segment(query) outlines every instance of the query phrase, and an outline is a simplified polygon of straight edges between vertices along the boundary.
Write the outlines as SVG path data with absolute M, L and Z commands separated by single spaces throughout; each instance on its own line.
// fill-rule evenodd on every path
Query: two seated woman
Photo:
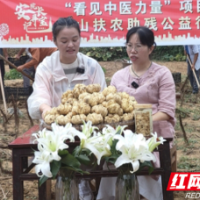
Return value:
M 39 65 L 37 69 L 33 86 L 33 92 L 28 101 L 28 105 L 30 116 L 34 119 L 42 119 L 47 111 L 53 107 L 57 107 L 60 103 L 62 93 L 73 88 L 77 84 L 81 83 L 87 85 L 95 83 L 100 84 L 102 91 L 106 86 L 104 73 L 97 61 L 79 52 L 80 42 L 81 38 L 79 24 L 71 17 L 61 18 L 54 23 L 53 28 L 53 36 L 54 42 L 59 50 L 55 52 L 50 56 L 45 58 Z M 152 104 L 153 115 L 152 116 L 153 121 L 164 130 L 160 133 L 164 137 L 174 137 L 175 113 L 175 108 L 176 104 L 175 95 L 175 85 L 170 71 L 166 67 L 158 65 L 150 60 L 150 56 L 155 47 L 154 35 L 152 31 L 145 27 L 133 27 L 127 32 L 126 41 L 127 54 L 132 62 L 132 64 L 114 74 L 111 81 L 111 85 L 115 86 L 118 92 L 127 92 L 129 95 L 134 96 L 138 103 L 143 104 Z M 155 180 L 151 177 L 147 176 L 138 178 L 140 187 L 140 194 L 149 200 L 161 200 L 162 196 L 161 179 Z M 97 200 L 115 200 L 115 184 L 116 178 L 105 179 L 103 178 L 101 182 Z M 84 69 L 84 73 L 78 73 L 75 69 L 78 67 Z M 84 200 L 88 199 L 83 197 Z

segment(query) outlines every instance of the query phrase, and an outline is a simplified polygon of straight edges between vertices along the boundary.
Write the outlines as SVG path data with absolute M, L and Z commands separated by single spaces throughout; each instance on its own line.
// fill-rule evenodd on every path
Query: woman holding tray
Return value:
M 132 96 L 134 96 L 137 102 L 141 104 L 152 104 L 152 116 L 154 131 L 158 130 L 157 131 L 158 136 L 169 137 L 174 137 L 175 113 L 176 102 L 175 95 L 175 85 L 170 71 L 166 67 L 158 65 L 150 60 L 150 56 L 153 51 L 155 47 L 154 36 L 153 32 L 149 29 L 145 27 L 132 27 L 128 32 L 126 36 L 126 41 L 127 53 L 129 57 L 132 62 L 132 64 L 120 70 L 114 74 L 111 81 L 111 85 L 115 86 L 118 92 L 125 92 Z M 158 180 L 149 176 L 138 176 L 140 194 L 149 200 L 162 200 L 162 190 L 160 177 Z M 114 193 L 115 195 L 114 187 L 116 180 L 115 178 L 101 180 L 102 182 L 100 188 L 104 193 L 99 193 L 98 200 L 108 200 L 114 199 Z M 106 190 L 109 184 L 109 189 L 113 184 L 113 189 Z M 159 166 L 159 159 L 155 166 Z M 110 195 L 110 198 L 107 196 Z
M 101 90 L 103 90 L 106 86 L 105 78 L 104 73 L 101 67 L 97 61 L 79 52 L 81 37 L 80 28 L 78 22 L 70 17 L 58 19 L 54 24 L 52 29 L 54 42 L 58 49 L 59 50 L 55 52 L 50 56 L 45 58 L 38 66 L 36 71 L 35 80 L 33 84 L 33 91 L 32 95 L 28 98 L 28 107 L 30 116 L 34 119 L 42 119 L 47 111 L 51 110 L 52 107 L 57 107 L 61 102 L 61 98 L 62 94 L 68 90 L 72 90 L 76 84 L 83 84 L 87 85 L 96 83 L 101 85 Z M 92 200 L 93 196 L 92 192 L 87 182 L 83 180 L 79 185 L 80 199 L 87 200 Z

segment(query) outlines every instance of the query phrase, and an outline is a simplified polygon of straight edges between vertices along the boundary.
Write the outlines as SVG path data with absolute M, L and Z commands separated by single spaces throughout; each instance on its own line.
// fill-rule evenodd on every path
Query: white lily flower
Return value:
M 93 126 L 91 121 L 88 121 L 86 124 L 85 121 L 83 126 L 82 124 L 82 132 L 76 132 L 76 137 L 77 135 L 80 139 L 80 145 L 81 149 L 88 149 L 95 155 L 97 159 L 97 163 L 100 164 L 100 159 L 101 161 L 102 156 L 109 155 L 111 154 L 110 149 L 108 142 L 110 138 L 108 136 L 110 135 L 106 135 L 105 137 L 99 132 L 95 132 L 95 129 L 99 129 L 97 127 Z M 93 132 L 93 137 L 92 135 Z
M 94 154 L 97 159 L 97 163 L 100 164 L 100 161 L 102 157 L 107 155 L 107 156 L 111 155 L 110 146 L 108 143 L 109 139 L 110 138 L 105 135 L 102 135 L 99 133 L 96 134 L 91 137 L 87 137 L 84 133 L 79 132 L 77 135 L 80 139 L 80 145 L 81 149 L 88 149 Z
M 38 138 L 45 138 L 48 133 L 49 132 L 51 132 L 45 128 L 43 130 L 38 132 L 39 133 L 33 133 L 32 136 L 36 138 L 35 139 L 33 142 L 34 144 L 36 140 L 37 141 Z
M 130 130 L 125 130 L 124 133 L 124 137 L 120 135 L 116 135 L 115 134 L 114 139 L 120 140 L 119 141 L 117 144 L 116 148 L 117 150 L 123 148 L 123 146 L 128 147 L 126 146 L 130 147 L 134 144 L 137 150 L 139 147 L 139 145 L 143 145 L 144 147 L 148 148 L 148 145 L 146 144 L 146 140 L 144 136 L 142 135 L 144 134 L 135 134 Z
M 152 151 L 159 146 L 161 144 L 167 140 L 163 139 L 163 137 L 157 137 L 157 134 L 156 131 L 154 135 L 153 133 L 150 135 L 154 136 L 150 138 L 147 140 L 147 143 L 149 147 L 150 152 L 154 152 Z
M 106 137 L 102 135 L 98 136 L 94 136 L 85 140 L 83 144 L 82 148 L 88 149 L 94 154 L 97 159 L 97 163 L 99 166 L 102 157 L 105 156 L 109 156 L 111 155 L 110 146 L 108 143 L 108 137 Z
M 131 171 L 131 173 L 136 172 L 139 168 L 140 164 L 139 161 L 143 162 L 146 161 L 155 161 L 155 157 L 149 150 L 149 148 L 143 135 L 141 134 L 135 134 L 130 130 L 125 130 L 124 133 L 124 137 L 120 135 L 118 135 L 114 136 L 114 139 L 118 139 L 119 140 L 116 146 L 116 150 L 121 151 L 122 153 L 122 155 L 118 157 L 114 165 L 117 168 L 124 164 L 130 163 L 132 165 L 133 171 Z
M 123 125 L 125 126 L 117 126 L 116 130 L 116 134 L 119 130 L 121 132 L 119 134 L 121 135 L 124 130 L 127 126 L 128 125 Z
M 71 141 L 69 142 L 74 142 L 75 140 L 75 138 L 74 138 L 76 135 L 77 130 L 73 127 L 71 123 L 68 123 L 64 126 L 59 126 L 59 125 L 55 123 L 54 122 L 51 126 L 54 133 L 58 134 L 65 135 L 65 134 L 69 136 L 69 138 L 67 138 Z
M 84 148 L 89 149 L 93 152 L 96 152 L 93 154 L 98 154 L 96 149 L 93 148 L 93 145 L 90 145 L 88 144 L 92 142 L 90 141 L 94 141 L 94 139 L 98 138 L 102 135 L 101 134 L 100 132 L 95 132 L 95 129 L 99 129 L 97 127 L 93 126 L 92 127 L 92 122 L 90 121 L 89 120 L 86 124 L 83 120 L 84 125 L 80 126 L 82 127 L 82 132 L 78 131 L 74 132 L 75 136 L 78 136 L 80 139 L 80 145 L 81 149 Z M 88 145 L 89 148 L 85 147 Z M 93 137 L 92 135 L 93 132 Z
M 63 150 L 68 148 L 69 146 L 64 142 L 67 140 L 74 141 L 74 137 L 79 133 L 69 122 L 65 127 L 61 126 L 58 126 L 55 122 L 54 124 L 53 122 L 52 127 L 53 133 L 52 131 L 48 131 L 44 129 L 37 134 L 35 134 L 36 140 L 38 143 L 38 148 L 39 152 L 35 152 L 35 157 L 33 161 L 33 162 L 37 164 L 35 169 L 38 176 L 43 176 L 40 174 L 43 174 L 48 177 L 52 177 L 52 175 L 50 169 L 50 164 L 53 160 L 58 161 L 62 158 L 59 155 L 59 150 Z
M 102 129 L 102 134 L 108 134 L 115 135 L 119 130 L 120 132 L 120 136 L 123 131 L 127 126 L 128 125 L 122 126 L 117 126 L 117 128 L 116 129 L 109 125 L 105 125 L 107 126 Z
M 64 126 L 60 126 L 56 123 L 52 123 L 51 126 L 53 132 L 59 134 L 64 134 L 66 130 Z M 70 123 L 65 126 L 69 127 L 70 125 L 69 126 Z
M 49 153 L 44 151 L 44 152 L 35 151 L 34 154 L 35 156 L 33 161 L 31 162 L 38 164 L 35 167 L 35 169 L 37 176 L 41 177 L 45 175 L 45 176 L 50 178 L 51 176 L 52 178 L 52 174 L 50 170 L 50 162 L 52 161 L 50 157 Z
M 100 136 L 103 135 L 99 132 L 94 131 L 93 134 L 93 136 Z
M 82 132 L 87 136 L 85 137 L 89 138 L 95 130 L 96 128 L 98 131 L 98 127 L 94 126 L 92 126 L 92 122 L 90 121 L 89 120 L 86 124 L 83 120 L 84 125 L 80 126 L 82 127 Z
M 60 150 L 67 149 L 68 147 L 68 145 L 64 143 L 67 139 L 73 139 L 72 136 L 65 134 L 61 134 L 52 132 L 48 132 L 48 133 L 45 138 L 39 138 L 37 139 L 38 143 L 38 147 L 39 151 L 44 152 L 42 151 L 47 151 L 52 158 L 52 160 L 56 160 L 59 161 L 61 159 L 59 155 L 58 156 L 58 151 Z
M 102 129 L 102 134 L 105 134 L 103 135 L 108 134 L 115 134 L 116 130 L 111 126 L 109 125 L 105 125 L 107 126 Z
M 73 138 L 69 141 L 71 142 L 75 142 L 75 136 L 80 136 L 81 138 L 80 134 L 82 133 L 75 128 L 71 126 L 73 125 L 70 125 L 69 127 L 69 123 L 65 126 L 66 132 L 67 135 L 72 137 Z
M 102 129 L 102 134 L 106 136 L 107 138 L 108 136 L 108 143 L 111 147 L 113 139 L 113 138 L 116 134 L 119 130 L 119 135 L 121 135 L 124 130 L 127 126 L 126 125 L 124 126 L 117 126 L 117 128 L 115 129 L 111 126 L 109 125 L 105 125 L 107 126 Z

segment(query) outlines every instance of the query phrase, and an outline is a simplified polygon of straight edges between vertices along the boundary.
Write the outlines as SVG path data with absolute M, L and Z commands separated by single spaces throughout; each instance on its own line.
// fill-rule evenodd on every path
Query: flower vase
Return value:
M 60 173 L 60 174 L 57 179 L 56 186 L 55 194 L 56 196 L 56 200 L 79 200 L 78 184 L 77 183 L 75 176 L 70 173 L 69 174 L 65 173 Z
M 117 176 L 116 187 L 115 196 L 115 200 L 140 200 L 139 189 L 137 178 L 135 174 L 134 173 L 132 174 L 119 174 L 118 178 Z
M 90 187 L 89 181 L 91 180 L 89 179 L 80 179 L 79 186 L 78 184 L 79 188 L 79 200 L 94 200 L 94 196 L 92 191 Z

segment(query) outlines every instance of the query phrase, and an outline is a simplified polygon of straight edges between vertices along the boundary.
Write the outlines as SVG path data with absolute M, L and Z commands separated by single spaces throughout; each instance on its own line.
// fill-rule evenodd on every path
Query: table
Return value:
M 39 131 L 39 126 L 35 125 L 21 136 L 16 139 L 11 143 L 9 144 L 9 148 L 12 149 L 12 153 L 13 175 L 13 200 L 23 200 L 23 193 L 24 191 L 23 186 L 23 182 L 26 181 L 39 180 L 36 174 L 29 173 L 34 166 L 33 164 L 28 165 L 28 157 L 32 157 L 34 155 L 33 150 L 37 150 L 37 144 L 31 144 L 30 141 L 31 133 Z M 161 164 L 160 168 L 156 168 L 152 173 L 152 175 L 162 175 L 163 200 L 173 200 L 173 191 L 166 191 L 167 186 L 168 182 L 171 172 L 171 168 L 170 149 L 169 142 L 172 141 L 172 138 L 166 138 L 167 141 L 162 145 L 159 146 L 158 150 L 160 153 L 160 162 Z M 92 172 L 88 175 L 77 175 L 77 177 L 87 178 L 89 177 L 93 178 L 104 177 L 110 177 L 117 176 L 118 172 L 114 170 L 110 171 L 97 170 Z M 46 181 L 40 188 L 38 185 L 38 192 L 39 200 L 49 200 L 50 198 L 48 192 L 48 185 Z M 144 170 L 136 173 L 138 175 L 148 175 L 148 170 Z

